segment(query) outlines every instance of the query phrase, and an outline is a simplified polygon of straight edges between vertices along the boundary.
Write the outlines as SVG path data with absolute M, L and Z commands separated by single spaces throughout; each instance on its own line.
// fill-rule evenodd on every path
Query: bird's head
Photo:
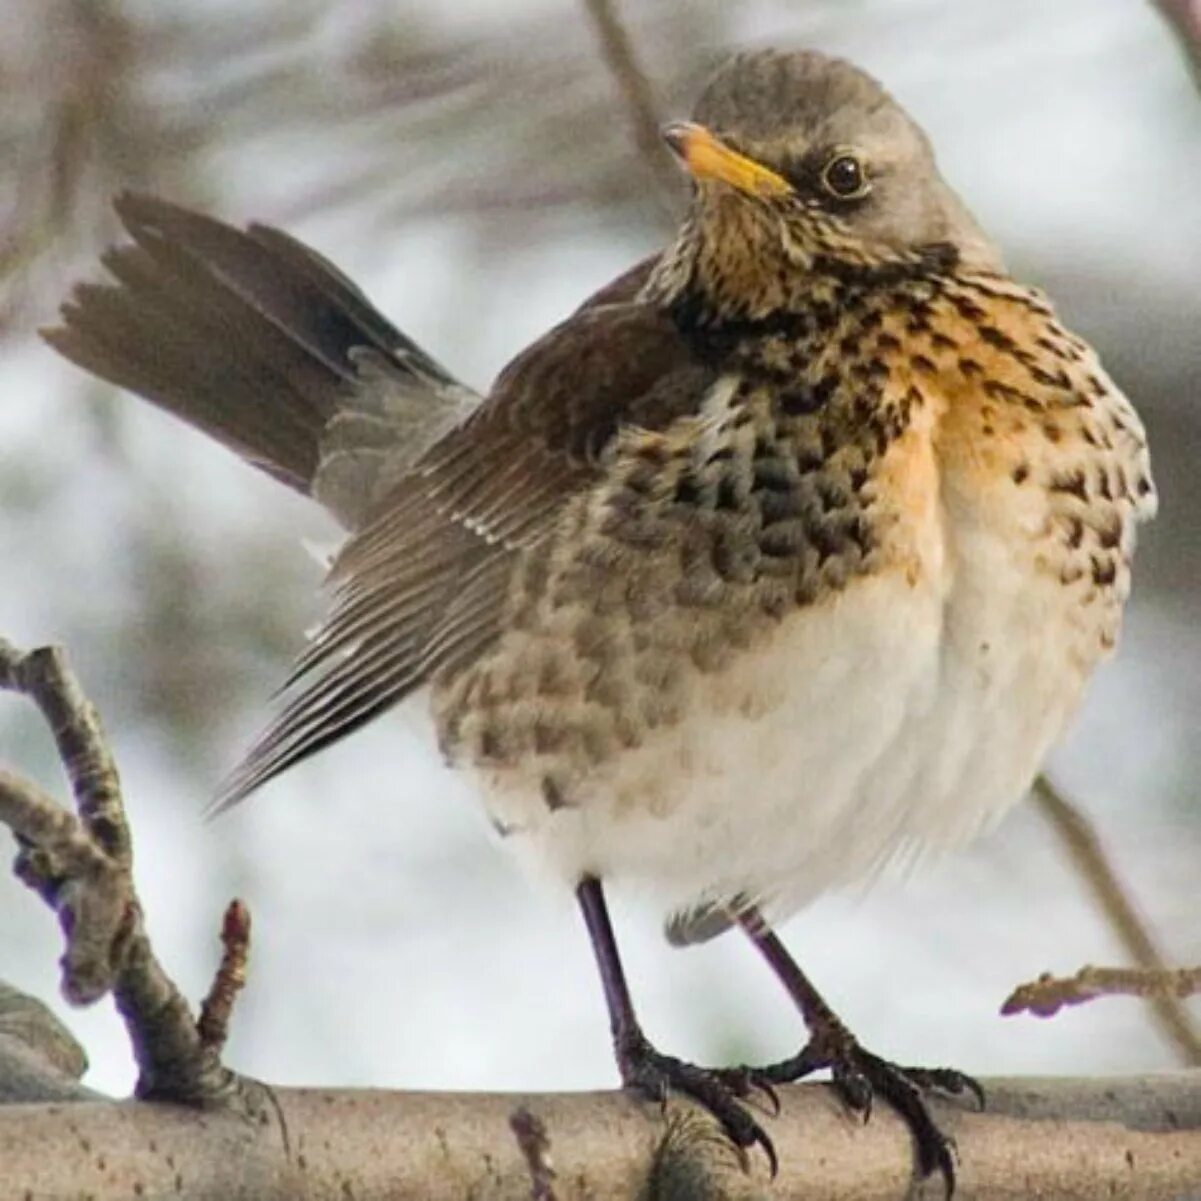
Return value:
M 825 264 L 854 273 L 920 261 L 935 248 L 973 266 L 998 266 L 996 253 L 960 200 L 940 177 L 927 136 L 874 79 L 848 63 L 812 52 L 764 52 L 739 54 L 719 70 L 702 93 L 690 122 L 667 125 L 663 135 L 694 181 L 693 202 L 676 244 L 665 258 L 659 285 L 663 293 L 699 290 L 717 315 L 753 319 L 803 302 L 807 280 Z

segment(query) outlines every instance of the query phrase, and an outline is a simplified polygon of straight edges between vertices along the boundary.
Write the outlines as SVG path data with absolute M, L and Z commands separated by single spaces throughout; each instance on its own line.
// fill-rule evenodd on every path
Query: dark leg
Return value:
M 920 1170 L 925 1177 L 938 1169 L 945 1180 L 948 1198 L 954 1190 L 953 1144 L 934 1122 L 922 1093 L 934 1087 L 954 1094 L 973 1093 L 982 1107 L 984 1099 L 980 1086 L 965 1074 L 949 1069 L 923 1069 L 896 1066 L 865 1050 L 837 1017 L 757 911 L 751 907 L 739 916 L 738 923 L 771 967 L 799 1009 L 811 1037 L 805 1047 L 793 1058 L 762 1068 L 746 1069 L 724 1076 L 737 1089 L 744 1091 L 748 1085 L 770 1086 L 798 1080 L 820 1069 L 830 1069 L 834 1084 L 847 1104 L 868 1119 L 874 1094 L 878 1092 L 897 1110 L 912 1132 L 916 1143 Z
M 703 1069 L 657 1052 L 646 1039 L 636 1019 L 600 881 L 590 876 L 579 884 L 576 895 L 590 936 L 608 1009 L 616 1059 L 624 1086 L 663 1103 L 670 1088 L 691 1097 L 711 1113 L 739 1150 L 760 1143 L 768 1157 L 773 1177 L 777 1170 L 777 1158 L 771 1139 L 740 1102 L 721 1073 Z

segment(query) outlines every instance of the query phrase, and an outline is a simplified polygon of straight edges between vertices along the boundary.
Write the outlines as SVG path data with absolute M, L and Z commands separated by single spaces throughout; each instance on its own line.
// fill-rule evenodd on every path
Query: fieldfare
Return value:
M 897 1107 L 914 1133 L 920 1171 L 953 1179 L 952 1149 L 927 1112 L 924 1089 L 975 1087 L 959 1072 L 899 1068 L 868 1052 L 836 1018 L 771 930 L 822 890 L 864 877 L 898 853 L 958 846 L 1022 796 L 1117 637 L 1137 527 L 1156 507 L 1141 423 L 1087 345 L 1061 325 L 1044 295 L 1009 278 L 996 250 L 937 170 L 927 137 L 875 81 L 849 64 L 806 51 L 737 55 L 707 85 L 691 120 L 663 132 L 693 182 L 691 204 L 668 248 L 620 277 L 510 363 L 482 401 L 388 322 L 333 265 L 281 232 L 255 224 L 243 232 L 158 200 L 126 194 L 116 206 L 133 242 L 104 256 L 116 284 L 79 286 L 47 340 L 75 363 L 162 406 L 333 511 L 350 533 L 331 567 L 332 606 L 290 678 L 291 698 L 234 776 L 223 800 L 231 802 L 424 688 L 445 757 L 473 775 L 495 831 L 575 890 L 597 957 L 622 1081 L 654 1097 L 678 1089 L 708 1107 L 739 1147 L 772 1143 L 743 1103 L 747 1092 L 829 1068 L 844 1099 L 863 1112 L 876 1092 Z M 672 944 L 695 943 L 737 926 L 756 944 L 800 1008 L 810 1039 L 795 1058 L 763 1069 L 705 1070 L 656 1052 L 637 1023 L 601 888 L 627 879 L 656 886 Z

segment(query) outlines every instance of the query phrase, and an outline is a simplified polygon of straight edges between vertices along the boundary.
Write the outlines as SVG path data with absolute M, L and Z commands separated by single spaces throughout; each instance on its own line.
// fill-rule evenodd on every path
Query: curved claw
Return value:
M 971 1076 L 955 1069 L 943 1068 L 930 1069 L 906 1067 L 899 1070 L 921 1089 L 936 1089 L 955 1096 L 971 1093 L 981 1110 L 986 1108 L 986 1097 L 983 1087 Z
M 780 1084 L 803 1078 L 820 1069 L 830 1069 L 834 1085 L 847 1107 L 869 1121 L 876 1095 L 882 1096 L 898 1113 L 909 1128 L 916 1144 L 918 1167 L 923 1177 L 938 1171 L 943 1178 L 948 1200 L 955 1189 L 955 1149 L 953 1141 L 938 1128 L 923 1097 L 923 1090 L 936 1089 L 953 1094 L 971 1093 L 983 1108 L 984 1092 L 972 1077 L 952 1069 L 922 1069 L 896 1066 L 865 1050 L 846 1030 L 838 1025 L 810 1041 L 794 1058 L 761 1068 L 740 1069 L 745 1083 Z
M 872 1083 L 868 1076 L 852 1064 L 835 1064 L 832 1069 L 833 1082 L 844 1103 L 855 1112 L 861 1114 L 865 1124 L 870 1120 L 874 1096 L 874 1091 Z
M 779 1117 L 781 1110 L 779 1095 L 771 1080 L 760 1070 L 745 1065 L 735 1068 L 716 1069 L 713 1074 L 740 1099 L 749 1099 L 756 1090 L 761 1093 L 768 1103 L 770 1116 Z
M 657 1052 L 646 1041 L 636 1041 L 624 1047 L 621 1065 L 624 1084 L 665 1107 L 669 1090 L 674 1090 L 691 1098 L 709 1112 L 738 1151 L 744 1171 L 749 1169 L 744 1150 L 759 1144 L 767 1158 L 772 1179 L 779 1173 L 779 1159 L 771 1138 L 738 1098 L 740 1087 L 747 1093 L 754 1082 L 735 1073 L 706 1070 Z

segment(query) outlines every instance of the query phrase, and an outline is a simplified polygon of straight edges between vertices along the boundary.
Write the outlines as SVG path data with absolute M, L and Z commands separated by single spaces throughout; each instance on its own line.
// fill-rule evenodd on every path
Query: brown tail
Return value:
M 394 452 L 409 463 L 474 402 L 474 396 L 381 315 L 334 265 L 284 233 L 258 224 L 242 231 L 155 198 L 125 193 L 114 205 L 133 242 L 107 251 L 102 261 L 117 283 L 80 284 L 62 308 L 62 325 L 42 331 L 47 342 L 73 362 L 106 380 L 142 396 L 205 432 L 284 483 L 324 502 L 352 527 L 360 521 Z M 323 490 L 320 474 L 335 459 L 334 486 Z M 352 463 L 357 477 L 347 481 L 344 466 Z

